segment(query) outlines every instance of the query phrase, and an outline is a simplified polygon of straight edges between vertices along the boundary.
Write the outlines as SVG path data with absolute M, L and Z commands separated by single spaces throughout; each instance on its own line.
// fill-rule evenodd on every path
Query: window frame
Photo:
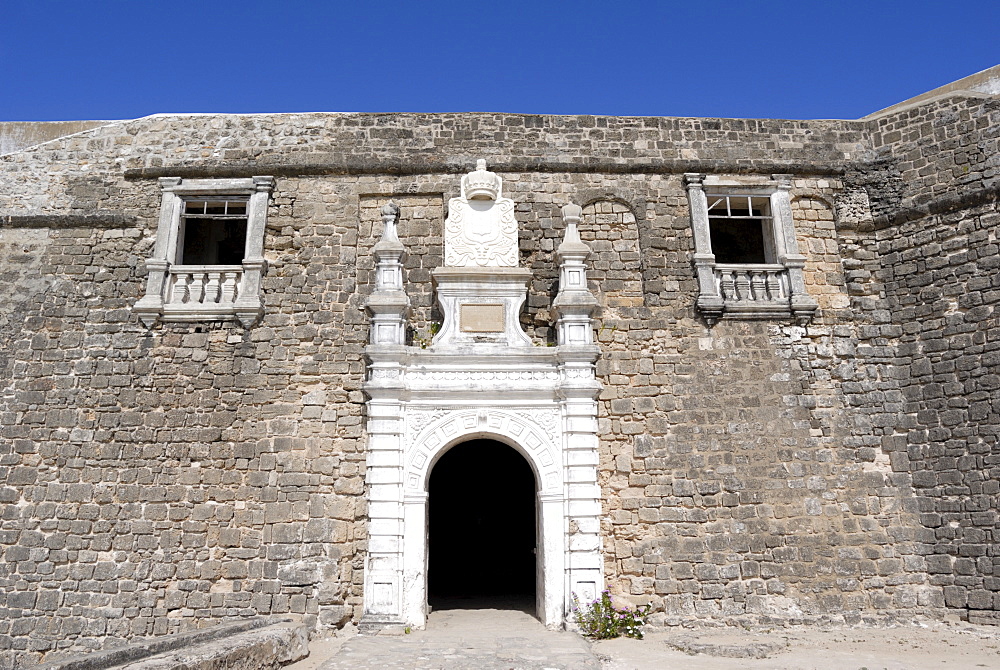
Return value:
M 687 172 L 684 177 L 688 197 L 695 248 L 693 259 L 697 276 L 699 292 L 696 305 L 710 327 L 721 319 L 791 319 L 801 325 L 808 323 L 818 309 L 818 304 L 807 294 L 804 277 L 805 257 L 798 252 L 790 199 L 791 175 L 775 174 L 769 178 L 757 176 L 731 177 Z M 774 261 L 761 264 L 739 263 L 718 263 L 712 249 L 709 210 L 710 196 L 735 196 L 768 198 L 770 206 L 770 230 L 762 229 L 765 246 L 765 259 Z M 744 284 L 739 292 L 732 289 L 733 277 Z M 760 291 L 750 291 L 751 284 Z M 771 257 L 767 257 L 769 243 Z
M 255 176 L 250 178 L 206 179 L 160 178 L 159 183 L 162 193 L 156 240 L 151 257 L 145 261 L 148 274 L 145 294 L 132 309 L 145 326 L 151 327 L 157 322 L 188 322 L 236 320 L 249 329 L 262 315 L 261 280 L 267 266 L 263 254 L 263 245 L 269 199 L 274 187 L 274 176 Z M 208 265 L 188 266 L 175 262 L 181 251 L 184 202 L 227 198 L 247 200 L 247 228 L 243 259 L 240 265 Z M 191 279 L 197 274 L 199 283 L 204 277 L 209 290 L 202 290 L 198 300 L 177 300 L 173 284 L 178 281 L 178 274 L 185 271 Z

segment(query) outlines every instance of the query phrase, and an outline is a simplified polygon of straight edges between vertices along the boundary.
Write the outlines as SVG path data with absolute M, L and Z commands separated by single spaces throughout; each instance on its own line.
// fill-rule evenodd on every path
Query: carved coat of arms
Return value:
M 445 265 L 449 267 L 516 267 L 518 263 L 518 232 L 513 200 L 501 197 L 502 181 L 499 176 L 486 170 L 485 160 L 478 160 L 477 170 L 466 175 L 461 181 L 461 197 L 449 200 L 449 214 L 445 224 Z

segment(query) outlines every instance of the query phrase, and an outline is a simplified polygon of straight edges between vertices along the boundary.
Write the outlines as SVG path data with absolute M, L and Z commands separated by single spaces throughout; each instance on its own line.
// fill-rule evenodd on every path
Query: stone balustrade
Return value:
M 727 303 L 734 301 L 760 303 L 770 303 L 779 302 L 787 304 L 790 296 L 787 268 L 779 264 L 717 264 L 714 269 L 718 290 Z
M 164 301 L 166 305 L 185 305 L 189 306 L 204 305 L 212 307 L 233 305 L 241 293 L 244 271 L 242 266 L 209 266 L 175 265 L 169 268 L 169 282 Z

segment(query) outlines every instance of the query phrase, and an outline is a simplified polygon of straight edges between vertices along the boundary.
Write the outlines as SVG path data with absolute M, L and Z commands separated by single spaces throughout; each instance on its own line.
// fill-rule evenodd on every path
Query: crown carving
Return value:
M 487 170 L 485 159 L 478 159 L 476 170 L 465 175 L 461 183 L 463 197 L 470 200 L 474 199 L 497 200 L 501 191 L 501 178 L 496 174 Z

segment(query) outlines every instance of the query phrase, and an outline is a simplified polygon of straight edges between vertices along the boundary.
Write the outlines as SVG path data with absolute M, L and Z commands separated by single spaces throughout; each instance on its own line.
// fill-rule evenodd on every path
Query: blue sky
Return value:
M 1000 62 L 1000 1 L 950 1 L 751 2 L 691 0 L 685 2 L 508 0 L 499 1 L 351 2 L 168 0 L 92 1 L 0 0 L 0 120 L 120 119 L 167 112 L 416 111 L 496 111 L 529 113 L 800 118 L 857 118 Z

